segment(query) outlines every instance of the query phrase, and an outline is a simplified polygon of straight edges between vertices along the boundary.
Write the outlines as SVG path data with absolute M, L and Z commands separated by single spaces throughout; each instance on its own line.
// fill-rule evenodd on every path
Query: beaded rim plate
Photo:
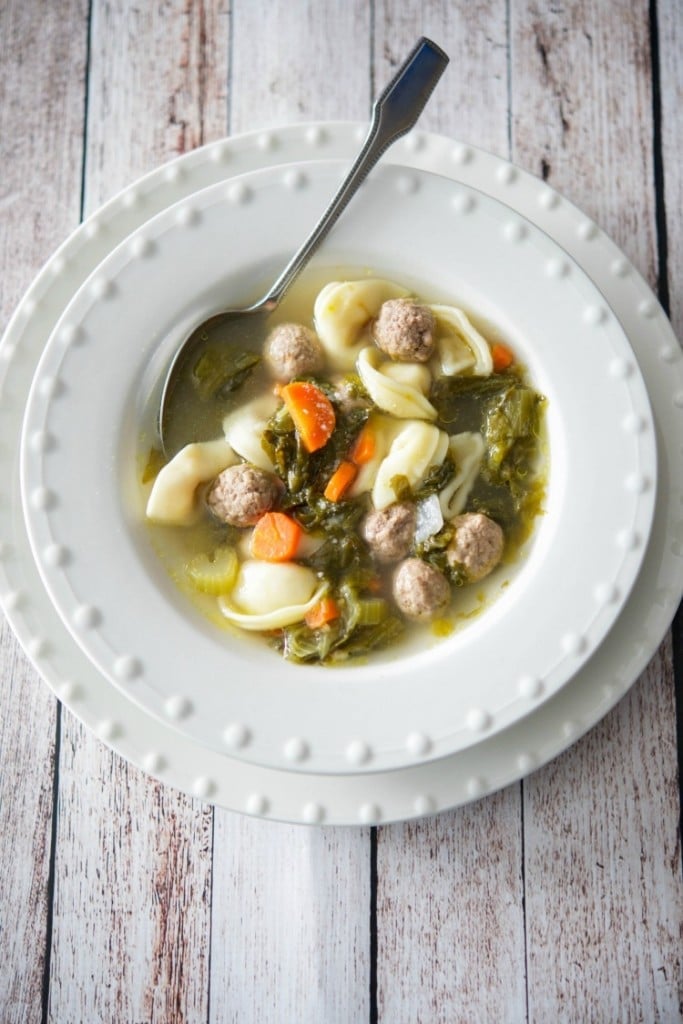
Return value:
M 283 264 L 344 174 L 342 161 L 316 161 L 259 170 L 202 190 L 151 219 L 105 259 L 74 296 L 47 342 L 29 394 L 22 437 L 21 486 L 29 538 L 42 579 L 65 625 L 102 674 L 140 706 L 206 746 L 223 750 L 225 731 L 250 736 L 236 755 L 261 766 L 334 773 L 387 770 L 445 756 L 511 724 L 558 690 L 599 646 L 623 607 L 642 562 L 653 515 L 656 478 L 655 437 L 646 390 L 624 332 L 596 287 L 555 242 L 504 204 L 442 176 L 392 165 L 375 170 L 314 261 L 318 274 L 322 267 L 367 266 L 375 275 L 407 283 L 400 269 L 419 251 L 420 274 L 434 296 L 478 312 L 508 340 L 548 401 L 546 416 L 550 468 L 546 499 L 525 558 L 490 577 L 488 607 L 441 640 L 426 630 L 358 665 L 329 667 L 293 665 L 254 638 L 218 630 L 179 594 L 172 580 L 159 572 L 144 525 L 143 498 L 138 484 L 140 409 L 151 406 L 152 430 L 158 402 L 148 397 L 189 325 L 251 298 L 253 275 Z
M 660 478 L 652 533 L 638 582 L 621 616 L 596 654 L 560 693 L 507 731 L 439 762 L 376 775 L 338 778 L 257 768 L 227 756 L 245 737 L 225 735 L 225 755 L 210 751 L 179 735 L 169 726 L 143 714 L 95 671 L 64 629 L 42 587 L 29 550 L 18 493 L 17 444 L 25 398 L 46 338 L 78 286 L 112 247 L 150 216 L 188 193 L 236 172 L 302 155 L 351 158 L 365 126 L 345 123 L 292 126 L 239 136 L 188 154 L 147 176 L 103 207 L 68 239 L 35 280 L 15 313 L 0 347 L 0 416 L 5 442 L 0 459 L 13 488 L 0 508 L 0 590 L 7 617 L 36 668 L 71 712 L 120 755 L 171 785 L 234 810 L 288 821 L 353 824 L 405 819 L 456 806 L 506 785 L 554 757 L 599 720 L 624 695 L 654 653 L 673 616 L 683 587 L 683 547 L 681 543 L 683 372 L 680 349 L 666 316 L 640 275 L 598 227 L 547 185 L 499 158 L 439 135 L 416 133 L 396 147 L 396 159 L 443 173 L 500 197 L 552 234 L 597 282 L 626 329 L 650 392 L 659 440 Z

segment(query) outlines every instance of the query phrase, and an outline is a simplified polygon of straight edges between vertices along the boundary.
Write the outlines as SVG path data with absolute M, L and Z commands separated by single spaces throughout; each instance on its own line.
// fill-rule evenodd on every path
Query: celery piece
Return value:
M 389 607 L 387 601 L 382 598 L 363 598 L 358 600 L 358 618 L 357 625 L 361 627 L 378 625 L 388 617 L 389 611 Z
M 186 567 L 187 576 L 195 587 L 200 591 L 207 594 L 216 595 L 228 593 L 233 587 L 238 573 L 239 564 L 237 555 L 233 548 L 225 546 L 218 548 L 209 555 L 203 553 L 196 556 L 190 561 Z

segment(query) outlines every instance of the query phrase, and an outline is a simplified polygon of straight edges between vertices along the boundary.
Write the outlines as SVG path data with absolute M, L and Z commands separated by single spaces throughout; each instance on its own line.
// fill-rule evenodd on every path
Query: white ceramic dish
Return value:
M 331 160 L 257 171 L 198 192 L 148 222 L 101 263 L 69 304 L 47 343 L 29 395 L 22 442 L 22 491 L 28 532 L 41 576 L 66 626 L 99 670 L 132 700 L 207 747 L 222 750 L 226 731 L 250 736 L 237 755 L 262 766 L 331 773 L 388 770 L 416 760 L 444 757 L 502 729 L 529 712 L 532 692 L 551 697 L 596 649 L 619 614 L 640 568 L 652 520 L 656 478 L 654 431 L 645 387 L 623 330 L 593 283 L 549 237 L 501 203 L 438 175 L 390 166 L 376 169 L 316 259 L 316 266 L 367 266 L 378 275 L 410 284 L 403 269 L 420 253 L 420 277 L 433 298 L 477 311 L 507 337 L 548 400 L 547 420 L 551 466 L 546 506 L 525 561 L 497 580 L 498 595 L 485 612 L 443 641 L 425 635 L 360 665 L 331 669 L 290 664 L 252 637 L 219 631 L 182 597 L 157 564 L 146 529 L 137 453 L 142 411 L 179 339 L 196 323 L 224 306 L 238 305 L 254 295 L 254 283 L 275 274 L 335 189 L 344 166 Z
M 436 135 L 413 135 L 397 148 L 396 158 L 447 174 L 502 197 L 553 235 L 593 277 L 624 325 L 646 381 L 654 409 L 661 470 L 652 534 L 638 582 L 620 617 L 597 653 L 560 693 L 511 728 L 445 760 L 366 777 L 306 775 L 258 768 L 198 745 L 138 709 L 95 670 L 64 628 L 43 588 L 29 549 L 18 492 L 18 443 L 24 402 L 46 339 L 70 298 L 109 249 L 154 212 L 230 172 L 301 156 L 301 152 L 351 159 L 363 125 L 330 124 L 294 126 L 241 136 L 192 153 L 149 175 L 105 206 L 68 239 L 36 279 L 17 310 L 0 345 L 0 421 L 5 444 L 0 450 L 0 465 L 12 488 L 0 509 L 0 591 L 5 612 L 22 645 L 51 689 L 82 722 L 120 755 L 169 784 L 230 809 L 296 822 L 360 823 L 405 819 L 455 806 L 511 783 L 558 754 L 602 717 L 623 696 L 654 653 L 675 612 L 683 585 L 683 560 L 679 524 L 683 490 L 683 466 L 680 439 L 683 433 L 683 362 L 672 328 L 648 287 L 616 246 L 572 205 L 532 176 L 489 154 Z M 236 734 L 226 737 L 226 753 L 242 739 Z

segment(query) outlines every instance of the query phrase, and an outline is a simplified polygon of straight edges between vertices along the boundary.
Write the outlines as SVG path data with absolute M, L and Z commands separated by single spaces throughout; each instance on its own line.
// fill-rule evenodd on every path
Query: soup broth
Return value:
M 206 348 L 196 354 L 175 394 L 169 422 L 169 461 L 142 440 L 141 473 L 153 543 L 174 581 L 215 624 L 255 633 L 290 660 L 333 664 L 393 645 L 399 651 L 403 637 L 417 629 L 442 637 L 484 607 L 485 578 L 497 580 L 520 555 L 543 506 L 547 460 L 543 430 L 544 398 L 535 390 L 514 351 L 490 328 L 455 306 L 426 300 L 396 282 L 359 274 L 332 281 L 320 272 L 306 274 L 262 327 L 222 346 L 220 324 L 207 329 Z

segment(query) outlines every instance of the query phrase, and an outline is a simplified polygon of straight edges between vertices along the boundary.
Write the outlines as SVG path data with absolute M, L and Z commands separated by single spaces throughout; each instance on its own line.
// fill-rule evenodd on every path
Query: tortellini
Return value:
M 428 469 L 442 463 L 448 450 L 449 442 L 448 435 L 434 425 L 419 421 L 409 421 L 402 425 L 391 444 L 388 453 L 379 466 L 372 490 L 372 499 L 375 509 L 382 510 L 397 500 L 392 482 L 396 476 L 404 477 L 412 488 L 420 483 Z
M 262 437 L 268 421 L 278 406 L 278 400 L 274 394 L 267 393 L 256 398 L 229 414 L 223 421 L 223 429 L 225 437 L 235 452 L 245 460 L 261 469 L 269 471 L 273 469 L 272 463 L 262 446 Z
M 485 451 L 485 443 L 481 434 L 474 432 L 464 432 L 450 437 L 448 442 L 451 455 L 456 466 L 456 474 L 438 495 L 444 519 L 451 519 L 462 511 L 479 472 Z
M 243 562 L 240 567 L 234 587 L 229 597 L 223 595 L 219 599 L 219 606 L 222 613 L 227 619 L 244 629 L 258 631 L 281 628 L 302 621 L 307 612 L 318 602 L 325 592 L 326 584 L 321 584 L 311 569 L 295 563 L 272 563 L 250 559 Z
M 347 371 L 353 369 L 360 349 L 368 340 L 364 335 L 366 327 L 377 314 L 385 301 L 404 297 L 409 294 L 407 290 L 396 284 L 380 279 L 369 279 L 354 281 L 328 283 L 318 294 L 314 307 L 314 319 L 316 331 L 326 353 L 330 366 L 336 370 Z
M 379 466 L 385 457 L 401 423 L 388 416 L 376 413 L 369 416 L 368 425 L 374 438 L 374 451 L 372 457 L 358 468 L 358 473 L 349 491 L 349 497 L 355 497 L 372 489 Z
M 200 506 L 197 493 L 200 485 L 209 482 L 225 469 L 239 461 L 230 444 L 224 438 L 212 441 L 190 443 L 180 450 L 161 470 L 155 480 L 147 503 L 146 514 L 149 519 L 161 524 L 186 526 L 194 523 L 200 515 Z
M 436 410 L 425 395 L 424 391 L 429 389 L 432 377 L 423 365 L 410 363 L 396 364 L 384 360 L 379 350 L 371 346 L 367 346 L 360 351 L 357 362 L 357 369 L 363 383 L 373 402 L 381 409 L 400 419 L 421 419 L 434 420 L 437 416 Z
M 493 363 L 490 348 L 486 340 L 476 329 L 462 311 L 456 307 L 445 305 L 431 305 L 430 308 L 435 315 L 437 326 L 437 347 L 441 368 L 444 375 L 452 376 L 465 371 L 475 376 L 487 376 L 492 373 Z

